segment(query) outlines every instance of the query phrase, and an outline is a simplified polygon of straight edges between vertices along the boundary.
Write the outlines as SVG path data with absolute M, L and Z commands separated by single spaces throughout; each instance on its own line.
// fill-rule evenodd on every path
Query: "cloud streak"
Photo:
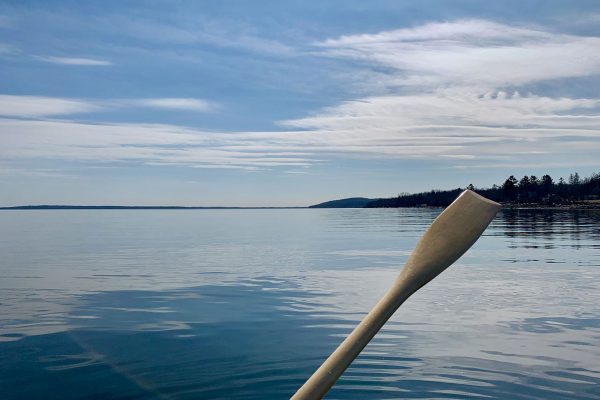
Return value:
M 70 161 L 111 162 L 133 162 L 151 165 L 170 165 L 196 167 L 217 167 L 251 169 L 281 166 L 305 166 L 318 161 L 303 157 L 300 152 L 272 151 L 257 151 L 245 149 L 244 144 L 253 140 L 253 134 L 240 133 L 215 137 L 215 133 L 168 125 L 120 124 L 93 124 L 68 121 L 38 121 L 11 119 L 0 119 L 0 129 L 3 145 L 0 149 L 0 159 L 7 160 L 37 159 L 41 158 Z M 242 146 L 239 150 L 235 146 Z
M 53 116 L 58 116 L 85 113 L 101 110 L 99 106 L 83 100 L 55 98 L 51 97 L 35 96 L 0 95 L 0 115 L 4 116 L 30 118 Z
M 89 58 L 65 57 L 41 56 L 37 58 L 48 63 L 65 65 L 80 66 L 109 66 L 113 65 L 112 62 L 105 60 Z
M 146 99 L 135 99 L 123 102 L 126 104 L 130 104 L 135 106 L 157 108 L 173 110 L 182 110 L 204 112 L 214 111 L 217 107 L 215 103 L 200 99 L 190 98 L 150 98 Z
M 297 54 L 295 49 L 278 40 L 258 35 L 252 30 L 247 30 L 245 26 L 225 20 L 206 20 L 199 15 L 195 15 L 191 20 L 182 17 L 180 22 L 176 24 L 144 18 L 135 18 L 113 15 L 109 18 L 97 20 L 98 24 L 112 30 L 118 29 L 121 34 L 127 36 L 163 45 L 192 46 L 200 44 L 226 49 L 232 49 L 257 55 L 272 57 L 289 57 Z
M 31 118 L 51 117 L 84 114 L 131 108 L 135 107 L 171 110 L 176 111 L 210 112 L 218 109 L 218 104 L 203 99 L 185 98 L 157 98 L 123 99 L 93 100 L 59 98 L 39 96 L 5 95 L 0 95 L 0 116 L 10 117 Z

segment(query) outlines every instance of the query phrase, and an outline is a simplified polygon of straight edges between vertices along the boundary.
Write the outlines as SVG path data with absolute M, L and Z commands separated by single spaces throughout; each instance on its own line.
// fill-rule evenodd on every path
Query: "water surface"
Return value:
M 127 399 L 286 399 L 294 392 L 385 292 L 420 236 L 440 210 L 432 209 L 300 209 L 288 210 L 40 210 L 0 212 L 0 399 L 67 399 L 102 398 Z M 596 211 L 562 211 L 506 210 L 497 217 L 480 241 L 458 262 L 406 302 L 330 392 L 329 399 L 482 399 L 600 399 L 600 213 Z

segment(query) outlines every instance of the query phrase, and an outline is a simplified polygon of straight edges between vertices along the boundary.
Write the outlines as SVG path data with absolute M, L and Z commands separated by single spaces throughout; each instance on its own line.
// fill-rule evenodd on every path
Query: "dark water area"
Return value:
M 418 239 L 440 210 L 430 209 L 302 209 L 294 210 L 190 210 L 0 211 L 0 399 L 288 399 L 380 298 L 392 282 Z M 600 211 L 506 210 L 499 215 L 476 245 L 459 261 L 406 302 L 331 390 L 327 399 L 600 399 Z

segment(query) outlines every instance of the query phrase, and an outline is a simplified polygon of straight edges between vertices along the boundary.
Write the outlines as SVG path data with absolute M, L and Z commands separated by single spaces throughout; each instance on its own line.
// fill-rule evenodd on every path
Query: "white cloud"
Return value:
M 97 105 L 83 100 L 55 98 L 51 97 L 33 96 L 0 95 L 0 115 L 14 117 L 40 117 L 55 116 L 84 113 L 96 111 L 100 108 Z
M 11 117 L 34 118 L 59 116 L 124 109 L 134 107 L 161 108 L 171 110 L 209 112 L 218 108 L 217 104 L 203 99 L 185 98 L 156 98 L 92 100 L 72 99 L 37 96 L 0 95 L 0 116 Z
M 39 59 L 46 62 L 56 64 L 70 65 L 79 66 L 109 66 L 113 64 L 110 61 L 97 59 L 87 58 L 64 57 L 44 56 L 40 56 Z
M 493 89 L 499 86 L 518 85 L 542 80 L 597 75 L 600 69 L 600 38 L 569 35 L 521 27 L 516 27 L 483 20 L 464 20 L 454 22 L 432 23 L 413 28 L 381 32 L 376 34 L 345 36 L 316 43 L 328 56 L 354 59 L 393 69 L 384 83 L 389 86 L 408 85 L 440 86 L 445 85 L 462 85 L 475 86 L 481 89 Z
M 375 34 L 364 34 L 343 36 L 339 38 L 326 40 L 319 44 L 325 47 L 343 47 L 370 44 L 395 43 L 403 42 L 408 43 L 443 41 L 453 40 L 462 42 L 475 39 L 484 46 L 491 43 L 502 44 L 513 42 L 518 39 L 534 39 L 547 38 L 549 34 L 539 30 L 517 27 L 501 24 L 486 20 L 460 20 L 452 22 L 437 22 L 424 24 L 416 27 L 385 31 Z
M 177 110 L 184 110 L 206 112 L 212 111 L 216 108 L 216 104 L 203 99 L 187 98 L 150 98 L 146 99 L 134 99 L 123 102 L 136 106 L 170 109 Z
M 553 98 L 530 95 L 522 96 L 515 92 L 494 91 L 483 94 L 473 91 L 453 88 L 439 90 L 418 95 L 390 96 L 371 97 L 347 102 L 337 106 L 328 108 L 311 117 L 281 122 L 286 126 L 307 129 L 325 129 L 331 131 L 349 130 L 373 134 L 378 131 L 397 132 L 413 131 L 417 129 L 425 130 L 430 133 L 435 128 L 448 130 L 453 127 L 461 131 L 460 135 L 469 135 L 464 131 L 470 127 L 531 128 L 554 129 L 559 128 L 580 129 L 597 128 L 600 121 L 600 115 L 581 114 L 582 110 L 591 109 L 600 106 L 600 99 L 585 99 Z M 576 110 L 577 114 L 565 114 Z

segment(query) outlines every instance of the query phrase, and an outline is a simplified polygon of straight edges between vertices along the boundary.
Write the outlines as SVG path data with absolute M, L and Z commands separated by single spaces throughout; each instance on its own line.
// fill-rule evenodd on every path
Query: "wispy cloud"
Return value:
M 126 100 L 121 103 L 135 106 L 157 108 L 176 110 L 183 110 L 205 112 L 214 111 L 217 107 L 216 103 L 201 99 L 191 98 L 149 98 L 145 99 L 138 99 Z
M 18 49 L 11 45 L 4 43 L 0 43 L 0 55 L 11 55 L 17 53 L 18 53 Z
M 36 57 L 45 62 L 56 64 L 68 65 L 79 66 L 108 66 L 113 65 L 112 62 L 105 60 L 89 58 L 66 57 L 44 56 Z
M 52 117 L 125 109 L 134 107 L 151 108 L 160 108 L 168 110 L 177 110 L 201 112 L 210 112 L 219 108 L 216 103 L 201 99 L 187 98 L 152 98 L 130 99 L 111 99 L 91 100 L 60 98 L 37 96 L 5 95 L 0 95 L 0 116 L 11 117 L 29 118 Z
M 283 57 L 296 55 L 295 49 L 274 38 L 259 36 L 254 31 L 244 29 L 243 24 L 228 22 L 224 20 L 204 20 L 201 16 L 195 15 L 192 21 L 182 15 L 178 23 L 170 23 L 160 22 L 151 19 L 126 17 L 113 15 L 106 19 L 98 20 L 99 26 L 105 26 L 113 30 L 118 29 L 124 35 L 155 43 L 186 46 L 191 46 L 201 44 L 220 48 L 235 49 L 260 55 Z
M 483 91 L 503 86 L 518 85 L 544 80 L 595 75 L 600 71 L 600 37 L 584 37 L 544 31 L 537 28 L 516 27 L 483 20 L 464 20 L 454 22 L 432 23 L 412 28 L 381 32 L 376 34 L 344 36 L 315 44 L 329 56 L 359 60 L 369 64 L 391 68 L 387 80 L 382 83 L 390 87 L 417 85 L 430 87 L 467 85 L 476 87 Z
M 68 121 L 38 121 L 11 119 L 0 119 L 0 129 L 3 145 L 0 149 L 0 159 L 7 160 L 38 159 L 42 158 L 69 161 L 112 162 L 134 162 L 152 165 L 163 165 L 211 168 L 237 168 L 246 169 L 267 168 L 281 166 L 304 166 L 318 161 L 304 156 L 300 152 L 275 150 L 257 151 L 244 147 L 256 139 L 256 133 L 221 134 L 168 125 L 144 124 L 93 124 Z
M 0 115 L 3 116 L 28 118 L 68 115 L 98 111 L 99 107 L 92 103 L 84 100 L 68 99 L 38 96 L 0 95 Z

